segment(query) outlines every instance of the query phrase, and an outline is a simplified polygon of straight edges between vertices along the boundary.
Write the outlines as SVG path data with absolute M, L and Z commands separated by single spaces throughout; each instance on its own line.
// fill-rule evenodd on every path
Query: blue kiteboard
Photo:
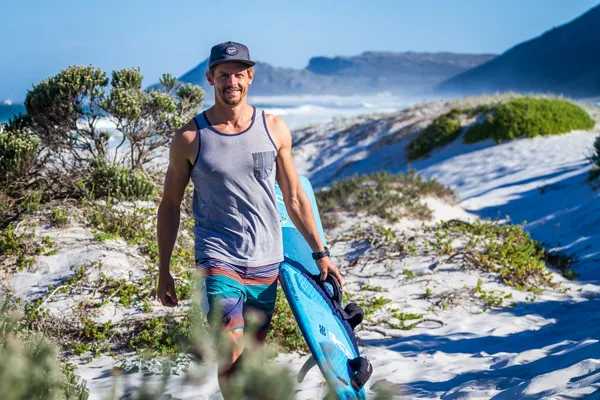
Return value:
M 311 362 L 316 363 L 327 381 L 340 399 L 366 399 L 364 387 L 357 391 L 351 384 L 352 378 L 356 373 L 348 362 L 360 356 L 356 339 L 352 330 L 335 311 L 330 300 L 330 296 L 334 290 L 330 284 L 320 285 L 315 277 L 320 274 L 316 263 L 311 256 L 312 250 L 299 231 L 295 227 L 286 210 L 280 188 L 276 184 L 277 203 L 281 221 L 283 238 L 284 260 L 280 268 L 280 281 L 285 295 L 306 342 L 312 354 L 312 358 L 302 369 L 299 375 L 299 382 L 311 366 Z M 322 242 L 327 245 L 312 187 L 308 179 L 300 176 L 301 184 L 311 203 Z

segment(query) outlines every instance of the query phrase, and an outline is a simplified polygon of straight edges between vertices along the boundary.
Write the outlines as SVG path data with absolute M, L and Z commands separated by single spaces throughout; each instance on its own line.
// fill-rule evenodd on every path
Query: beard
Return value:
M 240 103 L 244 97 L 246 91 L 244 87 L 237 87 L 225 86 L 221 91 L 221 97 L 224 103 L 231 106 L 234 106 Z M 225 92 L 228 90 L 232 90 L 230 89 L 239 90 L 235 96 L 231 96 L 231 97 Z

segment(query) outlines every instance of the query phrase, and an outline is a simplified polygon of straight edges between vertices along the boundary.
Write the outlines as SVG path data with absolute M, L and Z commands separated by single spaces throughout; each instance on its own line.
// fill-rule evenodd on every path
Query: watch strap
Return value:
M 322 258 L 330 256 L 330 252 L 327 246 L 326 248 L 322 251 L 318 252 L 314 252 L 313 251 L 312 256 L 314 260 L 318 260 Z

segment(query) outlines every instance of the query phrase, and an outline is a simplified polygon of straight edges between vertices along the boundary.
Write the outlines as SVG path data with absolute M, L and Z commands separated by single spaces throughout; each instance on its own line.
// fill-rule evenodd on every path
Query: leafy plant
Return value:
M 80 194 L 92 199 L 112 197 L 123 200 L 148 200 L 153 198 L 157 190 L 156 186 L 150 177 L 142 171 L 138 171 L 126 168 L 102 159 L 97 159 L 92 162 L 90 175 L 76 184 Z
M 368 284 L 364 284 L 360 289 L 362 291 L 366 291 L 381 292 L 385 290 L 380 286 L 373 286 Z
M 436 118 L 432 122 L 419 136 L 408 145 L 407 150 L 407 160 L 413 161 L 429 153 L 435 148 L 444 146 L 455 140 L 460 134 L 462 129 L 461 122 L 461 111 L 458 109 L 452 109 L 451 111 Z
M 28 233 L 18 234 L 16 231 L 17 223 L 11 223 L 0 231 L 0 257 L 6 256 L 15 258 L 17 267 L 20 272 L 35 261 L 32 257 L 41 253 L 42 251 L 42 246 L 34 240 L 34 234 Z
M 573 130 L 589 130 L 594 127 L 595 122 L 584 109 L 573 103 L 562 99 L 555 99 L 523 97 L 514 99 L 506 103 L 500 104 L 494 109 L 488 112 L 483 122 L 473 126 L 466 132 L 463 139 L 465 143 L 473 143 L 487 139 L 492 139 L 496 142 L 511 140 L 521 137 L 530 137 L 556 135 L 569 132 Z
M 451 220 L 437 225 L 430 229 L 434 232 L 435 242 L 435 248 L 440 255 L 450 255 L 449 260 L 461 260 L 468 266 L 477 268 L 481 270 L 497 273 L 500 279 L 508 285 L 521 289 L 537 288 L 539 285 L 554 286 L 550 272 L 546 267 L 544 250 L 540 243 L 530 238 L 529 233 L 524 230 L 522 225 L 492 223 L 488 221 L 476 221 L 472 223 L 456 220 Z M 464 244 L 456 246 L 456 238 L 460 238 Z
M 421 200 L 424 196 L 447 197 L 453 197 L 453 192 L 435 180 L 424 180 L 412 170 L 405 173 L 393 174 L 383 171 L 377 173 L 347 178 L 333 183 L 329 189 L 321 190 L 315 193 L 321 214 L 325 215 L 335 211 L 358 212 L 362 211 L 373 214 L 392 222 L 404 217 L 411 217 L 426 220 L 431 217 L 431 211 Z
M 53 223 L 57 226 L 59 227 L 63 227 L 67 225 L 68 219 L 68 213 L 66 209 L 62 208 L 52 208 L 51 212 L 51 216 L 50 218 Z
M 483 281 L 479 278 L 474 292 L 482 302 L 486 308 L 501 307 L 504 301 L 512 298 L 512 294 L 506 294 L 505 292 L 492 290 L 486 291 L 482 288 Z
M 588 130 L 594 128 L 595 122 L 585 110 L 572 102 L 560 99 L 525 97 L 510 97 L 502 103 L 498 98 L 490 103 L 486 103 L 468 107 L 459 106 L 436 118 L 432 122 L 416 139 L 409 143 L 406 152 L 409 162 L 429 154 L 435 148 L 445 146 L 455 140 L 462 131 L 462 118 L 479 118 L 481 123 L 476 123 L 469 127 L 463 137 L 464 143 L 473 143 L 492 138 L 496 143 L 522 137 L 530 137 L 563 134 L 577 129 Z
M 134 242 L 144 233 L 144 227 L 149 221 L 153 214 L 151 209 L 135 207 L 130 211 L 117 208 L 110 199 L 106 205 L 96 204 L 92 206 L 87 214 L 88 223 L 94 228 L 98 229 L 107 234 L 112 234 L 117 235 L 130 242 Z
M 40 147 L 39 139 L 35 136 L 25 131 L 17 130 L 16 131 L 3 129 L 0 133 L 0 185 L 6 192 L 11 192 L 26 185 L 26 181 L 30 179 L 30 173 L 36 165 Z
M 421 314 L 406 313 L 398 312 L 392 313 L 392 317 L 399 321 L 399 323 L 395 323 L 391 321 L 387 321 L 388 326 L 393 329 L 410 330 L 414 328 L 418 323 L 410 323 L 406 324 L 406 321 L 421 320 L 424 316 Z
M 111 135 L 98 124 L 101 119 L 111 119 L 122 138 L 115 151 L 113 162 L 123 161 L 132 169 L 140 169 L 155 157 L 153 151 L 168 144 L 172 134 L 200 109 L 203 93 L 200 87 L 187 84 L 182 86 L 171 74 L 164 74 L 161 80 L 161 90 L 145 90 L 142 86 L 142 75 L 138 69 L 114 70 L 110 79 L 105 72 L 92 66 L 72 66 L 41 82 L 28 91 L 24 104 L 32 123 L 32 128 L 40 138 L 43 145 L 63 161 L 73 166 L 86 166 L 99 159 L 108 160 L 108 142 Z M 128 146 L 128 150 L 120 154 L 123 146 Z
M 135 334 L 130 342 L 131 346 L 139 351 L 146 350 L 151 350 L 157 355 L 165 356 L 169 354 L 174 354 L 190 350 L 191 336 L 191 330 L 192 328 L 189 315 L 185 315 L 182 319 L 176 319 L 165 317 L 154 317 L 145 321 L 140 330 Z
M 378 296 L 368 300 L 363 300 L 358 302 L 359 306 L 363 309 L 365 317 L 368 317 L 373 314 L 377 311 L 381 309 L 392 301 L 391 299 L 382 296 Z

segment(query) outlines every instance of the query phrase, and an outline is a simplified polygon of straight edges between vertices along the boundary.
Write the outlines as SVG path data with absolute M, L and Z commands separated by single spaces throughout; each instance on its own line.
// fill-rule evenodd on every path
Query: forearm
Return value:
M 303 190 L 299 189 L 298 192 L 297 197 L 289 200 L 286 204 L 287 211 L 294 224 L 303 236 L 313 251 L 316 252 L 324 250 L 324 246 L 321 240 L 316 223 L 310 200 Z
M 159 269 L 160 273 L 168 273 L 169 271 L 171 257 L 176 240 L 180 222 L 180 211 L 179 207 L 161 203 L 158 210 L 157 221 L 157 236 L 159 252 Z

